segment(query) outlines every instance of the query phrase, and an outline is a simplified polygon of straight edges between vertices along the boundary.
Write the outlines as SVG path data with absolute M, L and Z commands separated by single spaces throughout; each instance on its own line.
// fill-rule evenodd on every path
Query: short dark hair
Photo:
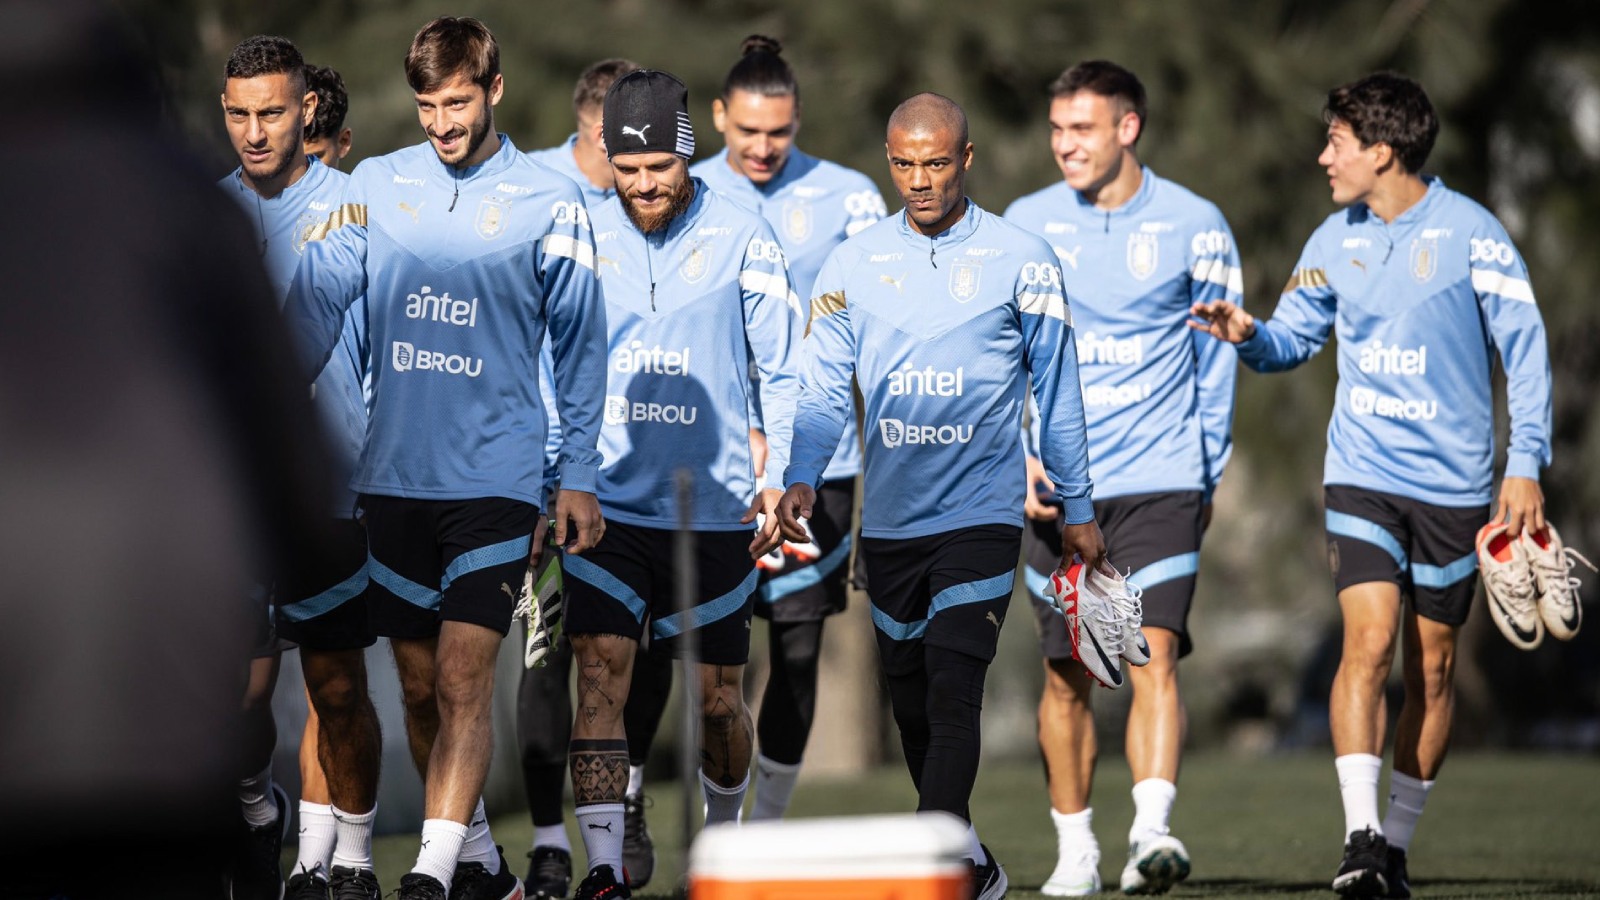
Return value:
M 308 140 L 322 138 L 331 139 L 336 138 L 344 123 L 348 110 L 348 95 L 341 75 L 332 67 L 307 65 L 305 69 L 307 89 L 317 95 L 318 101 L 312 123 L 306 128 L 304 137 Z
M 1345 122 L 1364 148 L 1377 143 L 1387 144 L 1408 173 L 1417 175 L 1429 157 L 1439 130 L 1439 121 L 1432 104 L 1422 86 L 1415 80 L 1395 72 L 1379 72 L 1329 91 L 1323 115 L 1324 121 L 1330 125 L 1337 121 Z
M 609 58 L 592 64 L 580 75 L 573 94 L 573 109 L 575 117 L 581 117 L 585 111 L 599 112 L 603 108 L 604 98 L 611 85 L 619 78 L 639 69 L 640 65 L 623 58 Z
M 427 93 L 437 90 L 452 78 L 462 75 L 488 92 L 500 70 L 499 51 L 497 41 L 487 27 L 476 18 L 441 16 L 424 25 L 416 34 L 405 58 L 405 71 L 408 84 L 415 93 Z
M 289 74 L 292 80 L 298 80 L 303 94 L 305 85 L 305 64 L 302 54 L 292 42 L 282 36 L 256 35 L 241 41 L 230 54 L 225 66 L 225 79 L 246 79 L 277 74 Z
M 1049 87 L 1053 98 L 1067 97 L 1084 90 L 1106 98 L 1114 103 L 1119 113 L 1118 119 L 1131 112 L 1139 118 L 1141 138 L 1147 121 L 1147 95 L 1143 85 L 1134 73 L 1118 64 L 1104 60 L 1089 60 L 1077 64 L 1064 71 Z
M 791 68 L 781 56 L 782 46 L 778 40 L 761 34 L 752 34 L 741 41 L 740 58 L 728 71 L 720 96 L 726 104 L 734 91 L 743 91 L 762 96 L 792 96 L 799 102 L 799 87 Z

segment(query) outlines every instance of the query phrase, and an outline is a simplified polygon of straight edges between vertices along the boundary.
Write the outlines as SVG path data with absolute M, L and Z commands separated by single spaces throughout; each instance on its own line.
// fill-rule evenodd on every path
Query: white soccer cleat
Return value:
M 1101 891 L 1102 884 L 1098 868 L 1100 857 L 1098 846 L 1092 846 L 1076 853 L 1065 852 L 1060 857 L 1054 871 L 1040 889 L 1042 894 L 1053 897 L 1073 897 L 1090 895 Z
M 1538 594 L 1537 605 L 1540 618 L 1551 637 L 1564 641 L 1573 639 L 1581 626 L 1582 609 L 1578 591 L 1581 582 L 1569 573 L 1578 560 L 1593 571 L 1596 567 L 1575 550 L 1566 547 L 1554 526 L 1548 524 L 1542 533 L 1524 532 L 1519 541 L 1533 575 Z
M 561 550 L 553 545 L 546 548 L 537 567 L 529 567 L 512 616 L 527 619 L 527 635 L 525 644 L 524 663 L 526 668 L 543 667 L 560 637 L 563 624 L 562 571 L 559 559 Z
M 1064 574 L 1059 569 L 1051 575 L 1050 589 L 1052 604 L 1065 618 L 1073 655 L 1097 681 L 1109 688 L 1119 688 L 1124 682 L 1120 664 L 1124 640 L 1124 626 L 1119 610 L 1107 596 L 1102 584 L 1106 579 L 1094 577 L 1077 556 Z
M 1128 861 L 1121 875 L 1120 888 L 1124 894 L 1164 894 L 1179 882 L 1187 878 L 1190 872 L 1190 861 L 1186 849 L 1180 840 L 1168 834 L 1155 835 L 1135 841 L 1130 844 Z
M 1484 585 L 1492 620 L 1510 642 L 1519 649 L 1532 650 L 1542 642 L 1545 628 L 1539 613 L 1534 577 L 1521 542 L 1509 535 L 1505 524 L 1492 522 L 1480 529 L 1477 538 L 1478 566 Z
M 1144 666 L 1150 661 L 1149 646 L 1142 632 L 1142 588 L 1127 581 L 1125 576 L 1112 569 L 1109 575 L 1102 571 L 1091 572 L 1091 576 L 1123 621 L 1123 638 L 1121 656 L 1133 666 Z
M 814 534 L 807 520 L 799 519 L 800 523 L 804 528 L 808 539 L 803 542 L 796 542 L 790 541 L 782 546 L 783 552 L 805 563 L 813 563 L 822 556 L 821 548 L 816 544 Z

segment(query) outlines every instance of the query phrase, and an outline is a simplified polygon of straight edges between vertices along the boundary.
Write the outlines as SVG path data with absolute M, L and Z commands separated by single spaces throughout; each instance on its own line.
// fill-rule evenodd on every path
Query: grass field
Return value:
M 1413 843 L 1410 867 L 1415 897 L 1600 897 L 1600 761 L 1574 756 L 1464 754 L 1450 759 Z M 1207 753 L 1186 759 L 1172 829 L 1188 846 L 1194 863 L 1193 875 L 1169 896 L 1242 897 L 1334 897 L 1327 887 L 1339 860 L 1342 820 L 1330 755 L 1315 754 L 1246 758 Z M 1034 900 L 1055 863 L 1055 840 L 1038 765 L 1002 762 L 983 768 L 971 806 L 979 832 L 1008 871 L 1013 899 Z M 904 769 L 891 768 L 857 779 L 803 781 L 796 793 L 790 816 L 842 815 L 913 810 L 915 797 Z M 1126 830 L 1132 818 L 1128 770 L 1119 758 L 1104 758 L 1095 791 L 1095 830 L 1102 844 L 1102 878 L 1114 892 L 1126 851 Z M 681 872 L 681 790 L 658 782 L 648 787 L 655 803 L 648 817 L 658 850 L 657 874 L 641 896 L 668 897 Z M 391 891 L 416 857 L 415 835 L 379 838 L 375 856 L 382 884 Z M 532 827 L 524 814 L 495 818 L 493 829 L 518 874 L 524 872 Z M 581 847 L 569 816 L 574 847 Z

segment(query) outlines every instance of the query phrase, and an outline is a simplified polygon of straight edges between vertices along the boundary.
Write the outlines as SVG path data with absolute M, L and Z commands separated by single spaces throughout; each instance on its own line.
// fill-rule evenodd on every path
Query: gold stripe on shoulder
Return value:
M 811 314 L 806 327 L 805 336 L 809 336 L 811 329 L 811 324 L 818 319 L 837 313 L 845 309 L 846 305 L 845 293 L 841 291 L 832 291 L 812 299 L 811 304 Z
M 346 225 L 358 225 L 363 227 L 367 226 L 367 207 L 363 204 L 344 204 L 332 212 L 326 220 L 310 228 L 306 235 L 306 242 L 321 240 L 333 231 Z
M 1282 292 L 1286 294 L 1300 288 L 1311 289 L 1324 288 L 1328 286 L 1328 282 L 1324 268 L 1299 268 L 1294 271 Z

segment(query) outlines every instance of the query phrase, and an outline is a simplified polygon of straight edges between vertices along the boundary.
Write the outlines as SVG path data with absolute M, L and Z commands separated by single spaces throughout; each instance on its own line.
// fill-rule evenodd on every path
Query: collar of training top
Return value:
M 608 158 L 621 154 L 667 152 L 687 160 L 693 157 L 695 147 L 693 130 L 688 113 L 688 94 L 686 86 L 670 73 L 647 69 L 632 72 L 613 83 L 604 100 L 602 130 Z

